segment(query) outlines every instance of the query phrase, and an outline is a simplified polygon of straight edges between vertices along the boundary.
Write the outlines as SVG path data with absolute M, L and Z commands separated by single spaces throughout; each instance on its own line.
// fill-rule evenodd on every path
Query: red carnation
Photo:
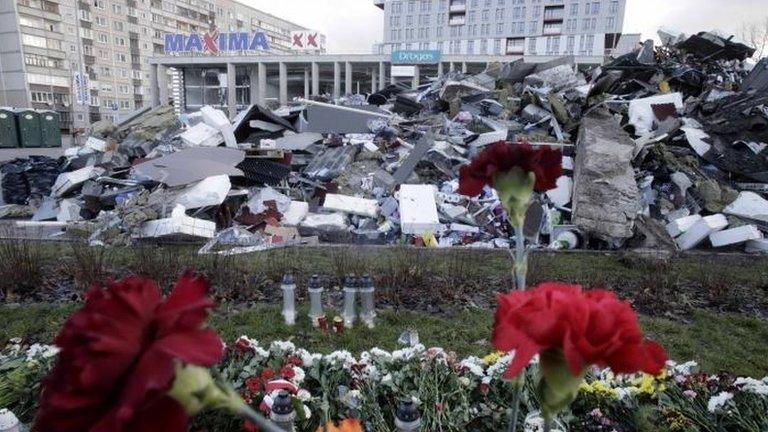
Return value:
M 269 368 L 265 368 L 260 374 L 260 378 L 265 382 L 270 380 L 276 376 L 275 372 Z
M 205 295 L 209 284 L 206 279 L 187 273 L 177 283 L 170 295 L 165 300 L 155 282 L 135 276 L 108 283 L 106 287 L 96 286 L 88 292 L 85 305 L 69 318 L 54 343 L 61 349 L 56 365 L 44 382 L 35 430 L 60 432 L 187 431 L 188 416 L 182 406 L 166 394 L 174 381 L 176 361 L 207 367 L 218 362 L 222 354 L 222 341 L 215 332 L 202 327 L 208 311 L 215 303 Z
M 245 383 L 247 390 L 253 393 L 255 393 L 261 391 L 263 387 L 263 383 L 262 382 L 258 377 L 253 376 L 246 379 Z
M 259 430 L 257 426 L 253 423 L 251 421 L 245 420 L 243 426 L 243 430 L 247 432 L 258 432 Z
M 235 350 L 238 352 L 244 353 L 250 351 L 252 347 L 251 348 L 251 343 L 248 339 L 244 337 L 241 337 L 236 341 L 235 346 Z
M 283 378 L 287 380 L 292 380 L 295 376 L 295 372 L 292 366 L 288 365 L 286 365 L 281 369 L 280 373 Z
M 475 157 L 469 165 L 463 166 L 460 170 L 459 193 L 469 196 L 479 195 L 485 185 L 494 186 L 494 176 L 498 173 L 507 172 L 518 166 L 522 171 L 535 174 L 534 191 L 543 192 L 555 188 L 557 179 L 562 175 L 562 153 L 558 150 L 554 150 L 548 147 L 542 147 L 534 148 L 525 141 L 515 144 L 502 141 L 487 147 Z
M 515 351 L 515 355 L 505 375 L 507 379 L 516 376 L 529 362 L 535 354 L 549 350 L 561 350 L 572 375 L 577 376 L 590 364 L 610 367 L 615 373 L 631 373 L 639 371 L 656 374 L 663 368 L 666 361 L 666 354 L 659 344 L 643 339 L 636 315 L 629 304 L 618 299 L 613 293 L 602 290 L 583 292 L 580 286 L 555 283 L 545 283 L 526 291 L 514 291 L 507 294 L 499 294 L 493 334 L 493 345 L 503 351 Z
M 303 362 L 300 357 L 293 355 L 286 357 L 286 363 L 290 365 L 296 366 L 300 366 L 304 363 Z

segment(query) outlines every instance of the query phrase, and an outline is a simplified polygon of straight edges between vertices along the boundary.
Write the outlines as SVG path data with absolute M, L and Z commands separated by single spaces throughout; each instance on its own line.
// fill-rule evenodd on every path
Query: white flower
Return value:
M 373 359 L 377 360 L 390 361 L 392 358 L 392 354 L 388 352 L 377 347 L 375 347 L 368 351 L 368 352 L 372 358 Z
M 698 365 L 695 361 L 691 361 L 684 363 L 680 364 L 676 364 L 672 361 L 668 361 L 668 366 L 672 367 L 675 373 L 681 375 L 687 376 L 692 374 L 696 370 L 698 369 Z
M 477 357 L 472 356 L 465 359 L 460 362 L 460 368 L 466 369 L 471 373 L 481 378 L 485 376 L 485 372 L 483 368 L 483 364 L 482 360 Z
M 295 345 L 289 341 L 274 341 L 270 346 L 270 351 L 279 351 L 285 353 L 293 353 L 296 349 Z
M 310 419 L 312 414 L 310 409 L 305 405 L 302 405 L 304 411 L 305 417 L 306 419 Z
M 421 344 L 418 344 L 412 347 L 409 347 L 398 350 L 392 352 L 392 358 L 395 360 L 409 360 L 418 356 L 425 352 L 425 346 Z
M 743 391 L 760 395 L 768 395 L 768 378 L 766 378 L 762 381 L 752 378 L 738 378 L 734 383 L 735 386 L 740 387 Z
M 392 374 L 390 372 L 382 377 L 381 382 L 383 384 L 388 384 L 392 382 L 393 378 Z
M 313 354 L 308 351 L 304 349 L 299 349 L 295 351 L 295 355 L 299 357 L 302 361 L 302 365 L 306 368 L 310 368 L 322 360 L 322 354 Z
M 362 371 L 362 377 L 367 380 L 377 382 L 380 380 L 380 374 L 377 367 L 374 365 L 367 365 Z
M 491 365 L 487 368 L 486 373 L 489 377 L 496 377 L 500 375 L 505 372 L 508 366 L 512 359 L 514 354 L 507 354 L 498 359 L 495 363 Z
M 27 351 L 27 361 L 30 361 L 36 358 L 36 357 L 49 358 L 57 355 L 60 350 L 58 347 L 52 346 L 50 345 L 32 344 Z
M 733 399 L 733 394 L 729 392 L 722 392 L 717 395 L 710 398 L 708 402 L 708 411 L 712 413 L 718 412 L 729 400 Z
M 469 387 L 471 383 L 471 380 L 467 377 L 460 377 L 459 379 L 459 383 L 464 387 Z
M 296 396 L 300 401 L 305 402 L 309 401 L 311 399 L 311 395 L 310 392 L 304 389 L 299 389 L 296 395 Z
M 301 367 L 295 366 L 293 368 L 294 373 L 294 377 L 292 381 L 296 384 L 300 384 L 304 381 L 306 374 L 304 370 Z
M 358 362 L 355 359 L 350 352 L 343 350 L 341 351 L 336 351 L 326 356 L 325 359 L 326 362 L 333 366 L 341 366 L 345 369 L 349 369 Z

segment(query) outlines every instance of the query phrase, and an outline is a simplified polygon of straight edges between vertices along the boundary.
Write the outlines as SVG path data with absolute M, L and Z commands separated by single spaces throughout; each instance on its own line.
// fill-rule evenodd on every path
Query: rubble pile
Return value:
M 170 106 L 143 111 L 117 125 L 106 122 L 96 125 L 85 146 L 68 150 L 62 163 L 36 169 L 59 172 L 48 193 L 45 185 L 18 179 L 29 162 L 15 161 L 1 167 L 5 203 L 33 206 L 35 221 L 58 220 L 66 230 L 88 235 L 91 244 L 126 244 L 147 239 L 206 241 L 200 253 L 232 254 L 306 243 L 407 244 L 430 246 L 509 247 L 514 236 L 495 192 L 487 187 L 478 198 L 458 195 L 458 170 L 486 146 L 502 140 L 560 147 L 565 171 L 556 188 L 536 197 L 525 220 L 526 240 L 543 248 L 638 248 L 686 250 L 704 246 L 768 252 L 768 128 L 768 60 L 749 64 L 753 49 L 707 32 L 689 37 L 662 30 L 663 47 L 647 41 L 636 51 L 591 70 L 580 71 L 569 56 L 544 64 L 525 63 L 493 64 L 477 76 L 451 72 L 415 89 L 397 83 L 370 95 L 349 95 L 330 104 L 327 98 L 300 100 L 274 111 L 255 104 L 230 122 L 223 112 L 210 107 L 177 118 Z M 43 200 L 29 199 L 44 190 Z

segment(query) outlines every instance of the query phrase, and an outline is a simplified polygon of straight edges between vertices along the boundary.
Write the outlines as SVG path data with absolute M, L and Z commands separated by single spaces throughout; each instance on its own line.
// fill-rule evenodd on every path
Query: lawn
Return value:
M 275 306 L 261 305 L 248 308 L 223 305 L 213 315 L 210 322 L 228 342 L 243 334 L 264 341 L 288 339 L 312 351 L 327 353 L 342 348 L 357 353 L 375 346 L 385 349 L 396 348 L 398 336 L 406 329 L 418 330 L 421 342 L 427 346 L 441 346 L 455 351 L 462 357 L 470 355 L 482 356 L 492 350 L 489 341 L 492 322 L 492 312 L 477 308 L 465 310 L 449 316 L 440 316 L 392 309 L 381 311 L 376 328 L 371 330 L 358 326 L 341 334 L 324 334 L 310 327 L 308 319 L 299 319 L 296 327 L 288 327 L 283 324 L 279 309 Z M 662 318 L 642 316 L 640 320 L 647 335 L 661 342 L 669 351 L 671 358 L 680 361 L 696 360 L 707 373 L 726 371 L 739 375 L 761 377 L 768 375 L 768 321 L 742 315 L 695 310 L 686 324 Z M 74 308 L 74 304 L 32 304 L 28 305 L 1 305 L 0 311 L 4 324 L 0 329 L 0 346 L 13 337 L 22 337 L 30 341 L 51 342 L 63 321 Z

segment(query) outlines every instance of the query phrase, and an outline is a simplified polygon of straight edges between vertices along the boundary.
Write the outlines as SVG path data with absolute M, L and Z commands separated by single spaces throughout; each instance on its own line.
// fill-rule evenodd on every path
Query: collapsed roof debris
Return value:
M 199 253 L 231 254 L 322 242 L 508 248 L 514 239 L 497 195 L 490 187 L 474 198 L 458 195 L 458 169 L 486 146 L 501 140 L 528 141 L 535 145 L 562 148 L 564 173 L 553 190 L 537 195 L 526 217 L 524 234 L 536 247 L 556 249 L 617 248 L 687 249 L 709 247 L 766 253 L 768 243 L 768 58 L 750 67 L 751 48 L 706 31 L 690 37 L 666 29 L 660 32 L 663 47 L 646 40 L 636 51 L 589 70 L 579 69 L 571 56 L 536 65 L 519 60 L 508 64 L 491 64 L 479 75 L 450 72 L 414 89 L 400 82 L 370 95 L 348 95 L 332 103 L 300 99 L 275 111 L 254 104 L 229 122 L 223 112 L 211 107 L 177 118 L 171 107 L 141 110 L 120 124 L 98 122 L 84 147 L 69 149 L 60 161 L 39 157 L 8 162 L 1 167 L 4 205 L 0 212 L 6 219 L 34 215 L 34 223 L 62 222 L 67 234 L 85 234 L 92 244 L 126 244 L 138 241 L 194 241 L 204 245 Z

